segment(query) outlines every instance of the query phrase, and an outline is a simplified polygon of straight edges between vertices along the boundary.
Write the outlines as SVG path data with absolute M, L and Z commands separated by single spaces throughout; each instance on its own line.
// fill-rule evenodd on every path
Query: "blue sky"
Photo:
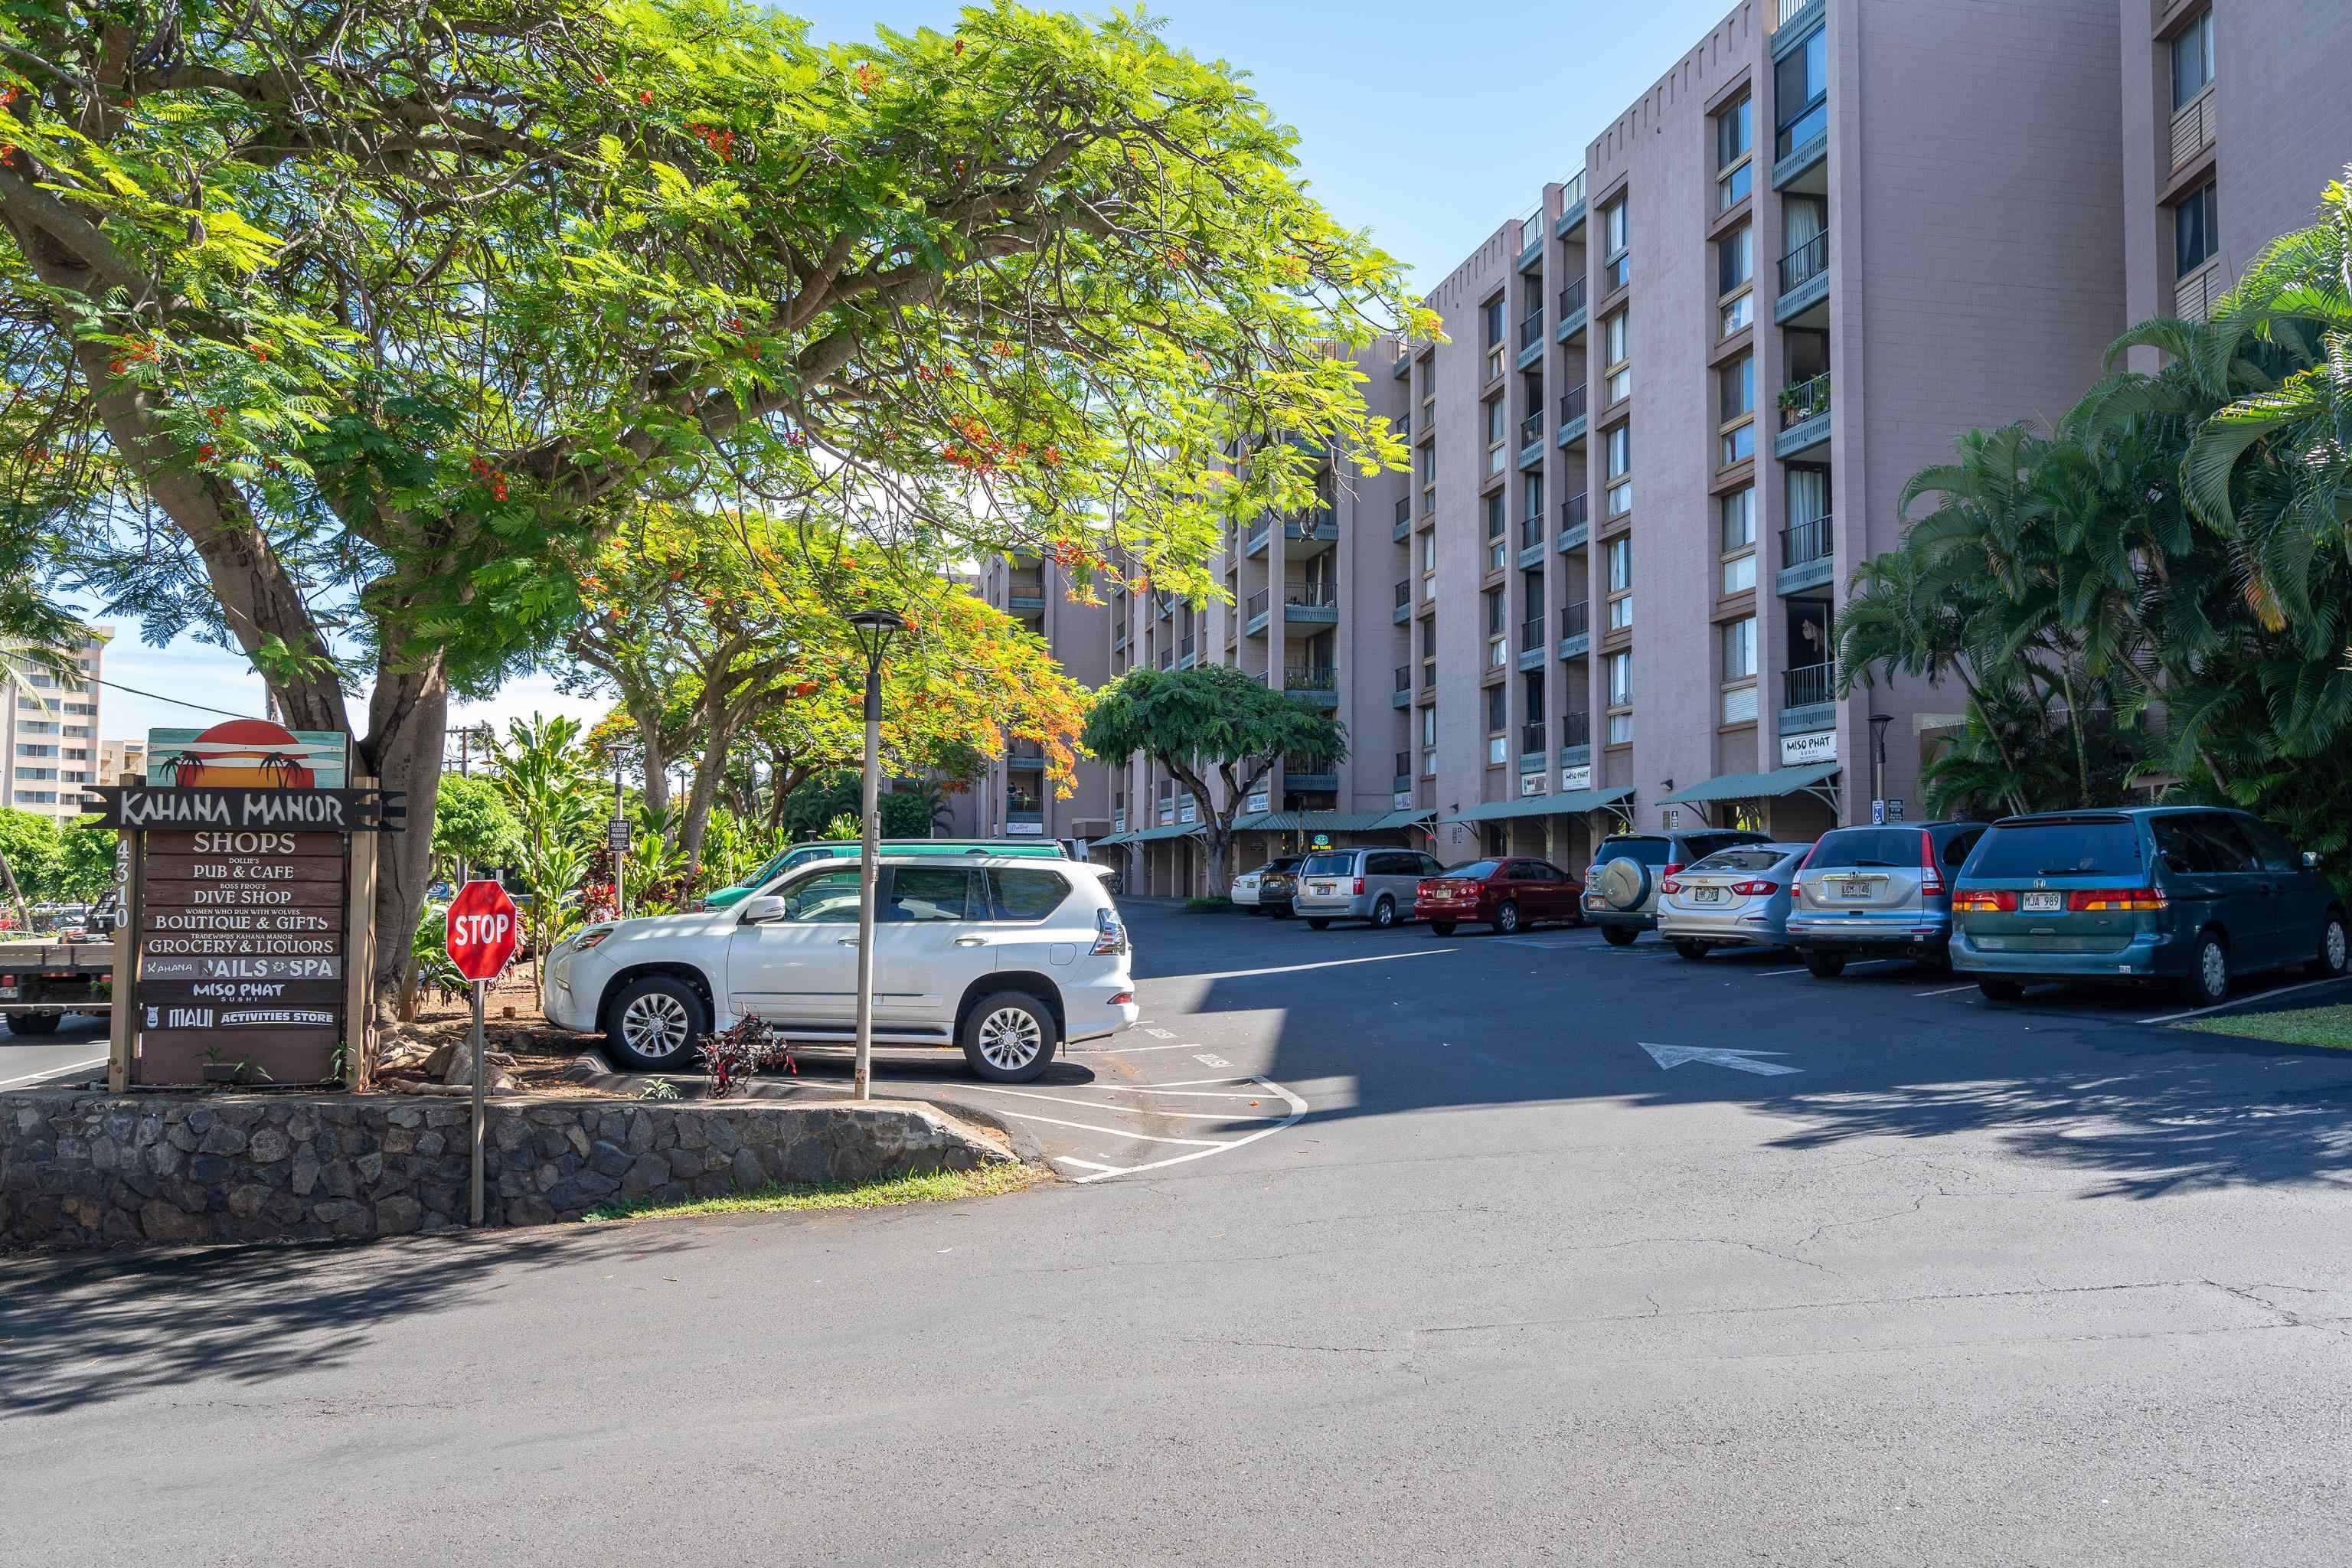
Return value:
M 1422 285 L 1433 284 L 1493 228 L 1533 206 L 1546 181 L 1565 179 L 1580 165 L 1584 145 L 1732 7 L 1733 0 L 1650 0 L 1639 7 L 1582 0 L 1528 5 L 1338 3 L 1333 0 L 1172 0 L 1154 7 L 1172 45 L 1239 67 L 1280 119 L 1298 130 L 1301 169 L 1324 205 L 1411 266 Z M 140 645 L 135 626 L 120 622 L 105 663 L 109 680 L 243 714 L 262 711 L 262 686 L 238 658 L 184 639 L 160 649 Z M 877 26 L 950 27 L 960 7 L 944 0 L 905 0 L 887 5 L 803 2 L 788 7 L 809 18 L 821 40 L 865 38 Z M 499 721 L 537 710 L 595 716 L 602 705 L 558 695 L 550 678 L 512 681 L 491 701 L 459 715 Z M 101 705 L 106 737 L 142 736 L 151 726 L 197 723 L 204 716 L 187 708 L 109 689 Z

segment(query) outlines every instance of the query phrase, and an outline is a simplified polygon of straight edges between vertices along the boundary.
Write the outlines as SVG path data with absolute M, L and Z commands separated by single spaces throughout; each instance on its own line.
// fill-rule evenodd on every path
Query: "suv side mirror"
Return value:
M 745 900 L 742 904 L 740 923 L 747 924 L 762 923 L 781 919 L 786 912 L 786 901 L 782 897 L 774 895 L 758 895 Z
M 2321 863 L 2321 857 L 2317 852 L 2306 850 L 2300 852 L 2299 859 L 2302 867 L 2306 869 L 2318 869 Z

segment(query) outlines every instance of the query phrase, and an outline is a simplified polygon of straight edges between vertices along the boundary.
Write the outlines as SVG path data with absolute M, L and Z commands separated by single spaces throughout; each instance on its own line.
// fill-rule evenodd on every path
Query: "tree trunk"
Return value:
M 630 707 L 639 733 L 643 751 L 644 798 L 649 812 L 658 813 L 667 810 L 670 797 L 667 769 L 667 758 L 662 745 L 658 708 L 649 712 L 639 712 L 633 702 Z
M 709 821 L 725 771 L 725 763 L 735 729 L 735 717 L 723 709 L 713 717 L 707 731 L 704 748 L 689 790 L 679 843 L 686 858 L 686 874 L 690 878 L 700 875 L 701 849 Z
M 437 651 L 410 662 L 388 651 L 370 700 L 370 732 L 360 749 L 363 766 L 377 777 L 383 790 L 406 793 L 404 831 L 381 836 L 375 898 L 374 1020 L 365 1047 L 373 1053 L 375 1031 L 392 1024 L 415 967 L 411 944 L 431 878 L 431 849 L 436 790 L 446 735 L 449 696 L 445 664 Z

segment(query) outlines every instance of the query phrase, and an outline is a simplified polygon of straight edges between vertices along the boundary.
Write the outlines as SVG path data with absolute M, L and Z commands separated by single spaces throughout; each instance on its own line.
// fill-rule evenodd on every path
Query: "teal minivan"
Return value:
M 883 839 L 878 842 L 879 852 L 893 856 L 927 855 L 951 856 L 975 855 L 1056 859 L 1069 858 L 1064 847 L 1054 839 Z M 778 854 L 745 879 L 706 894 L 698 908 L 717 909 L 732 906 L 791 869 L 816 859 L 856 857 L 862 848 L 858 840 L 824 840 L 793 845 Z
M 2190 806 L 2084 810 L 2005 818 L 1993 824 L 1971 851 L 1955 883 L 1950 954 L 1954 971 L 1973 975 L 1990 1001 L 2015 1002 L 2030 981 L 2074 977 L 2165 981 L 2177 984 L 2195 1005 L 2210 1005 L 2225 999 L 2232 976 L 2299 964 L 2319 978 L 2343 975 L 2347 963 L 2346 907 L 2311 852 L 2296 852 L 2277 832 L 2249 813 Z

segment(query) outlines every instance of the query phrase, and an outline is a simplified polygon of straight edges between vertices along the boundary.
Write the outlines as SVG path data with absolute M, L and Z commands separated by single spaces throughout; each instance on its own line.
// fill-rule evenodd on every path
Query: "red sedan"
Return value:
M 1423 879 L 1416 887 L 1415 918 L 1428 921 L 1435 935 L 1450 936 L 1463 921 L 1482 921 L 1507 934 L 1539 921 L 1551 921 L 1580 925 L 1582 884 L 1559 868 L 1539 859 L 1514 858 L 1479 860 L 1448 870 L 1443 877 Z

